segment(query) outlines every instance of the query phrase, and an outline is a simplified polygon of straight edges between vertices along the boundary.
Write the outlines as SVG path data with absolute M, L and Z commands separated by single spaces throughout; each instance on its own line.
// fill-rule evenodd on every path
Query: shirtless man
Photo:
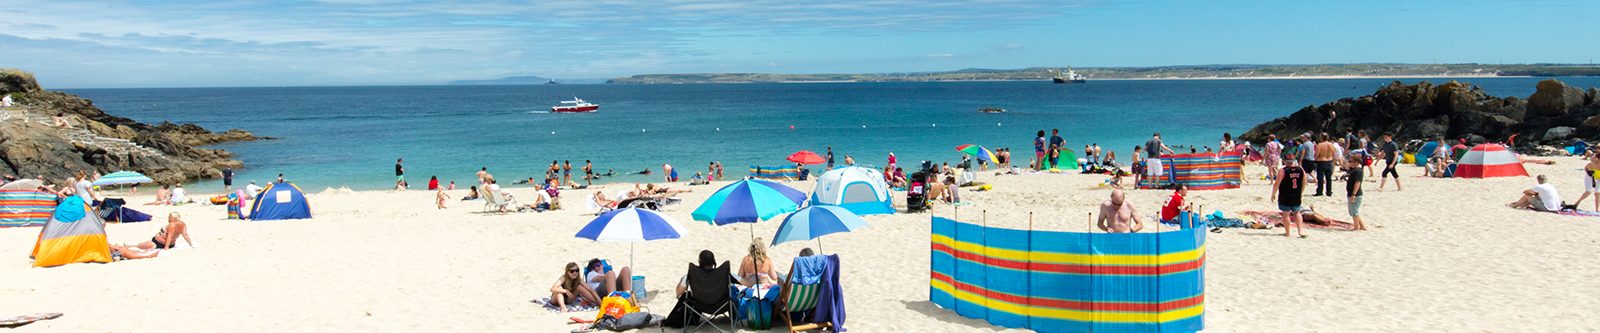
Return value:
M 1315 163 L 1315 175 L 1317 186 L 1312 196 L 1333 196 L 1333 188 L 1335 187 L 1332 179 L 1334 170 L 1333 165 L 1335 158 L 1338 154 L 1336 145 L 1325 132 L 1319 135 L 1319 141 L 1314 145 L 1313 160 Z
M 1139 232 L 1143 227 L 1143 223 L 1132 204 L 1125 201 L 1125 195 L 1121 189 L 1113 189 L 1109 200 L 1100 206 L 1100 213 L 1096 224 L 1100 230 L 1111 233 L 1126 233 Z
M 1573 205 L 1576 206 L 1592 195 L 1596 196 L 1595 205 L 1595 210 L 1600 212 L 1600 180 L 1595 179 L 1595 173 L 1600 171 L 1600 155 L 1592 151 L 1586 155 L 1587 164 L 1584 167 L 1584 181 L 1585 187 L 1584 191 Z

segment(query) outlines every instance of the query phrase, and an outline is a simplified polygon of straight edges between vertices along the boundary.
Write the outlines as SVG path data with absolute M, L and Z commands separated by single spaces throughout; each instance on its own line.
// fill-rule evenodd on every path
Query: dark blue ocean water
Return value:
M 473 174 L 485 165 L 502 180 L 541 176 L 551 160 L 594 161 L 598 170 L 615 169 L 619 174 L 651 168 L 656 176 L 619 176 L 602 181 L 658 181 L 661 163 L 673 164 L 685 178 L 714 160 L 724 162 L 730 175 L 743 175 L 750 164 L 780 165 L 791 152 L 804 149 L 819 152 L 832 145 L 840 164 L 846 154 L 863 164 L 884 165 L 891 150 L 905 163 L 922 160 L 957 162 L 961 155 L 952 148 L 965 143 L 1014 148 L 1018 164 L 1027 164 L 1035 131 L 1061 128 L 1070 148 L 1094 142 L 1126 159 L 1132 148 L 1159 130 L 1170 144 L 1216 145 L 1223 132 L 1241 133 L 1254 125 L 1314 104 L 1371 93 L 1390 79 L 1341 79 L 1333 80 L 1233 80 L 1097 81 L 1072 86 L 1041 82 L 616 85 L 448 86 L 234 88 L 82 89 L 67 91 L 90 99 L 107 112 L 145 122 L 193 122 L 213 130 L 237 128 L 280 139 L 219 145 L 247 164 L 236 179 L 270 181 L 280 172 L 309 190 L 346 185 L 361 190 L 393 187 L 393 162 L 403 156 L 412 187 L 422 186 L 431 175 L 463 184 L 473 183 Z M 1529 96 L 1539 78 L 1485 78 L 1466 80 L 1495 95 Z M 548 107 L 575 96 L 603 105 L 597 114 L 549 114 Z M 1600 86 L 1600 78 L 1561 78 L 1574 86 Z M 1009 110 L 1003 114 L 983 114 L 975 111 L 988 105 Z

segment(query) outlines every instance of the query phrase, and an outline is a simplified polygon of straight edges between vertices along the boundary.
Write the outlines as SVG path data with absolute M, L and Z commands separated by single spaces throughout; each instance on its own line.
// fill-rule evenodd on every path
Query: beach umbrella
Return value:
M 685 232 L 684 228 L 671 218 L 653 210 L 634 208 L 626 208 L 603 213 L 591 221 L 576 233 L 574 237 L 600 241 L 623 241 L 630 242 L 629 266 L 633 264 L 633 242 L 680 238 Z
M 981 146 L 973 144 L 965 144 L 956 147 L 955 150 L 968 154 L 988 163 L 994 163 L 997 159 L 991 151 Z
M 821 236 L 834 233 L 853 231 L 867 226 L 866 222 L 857 215 L 839 206 L 823 205 L 805 207 L 785 217 L 773 238 L 772 247 L 785 242 L 795 241 L 818 240 L 818 250 L 821 250 Z
M 788 156 L 786 160 L 797 163 L 804 164 L 822 164 L 826 161 L 824 158 L 813 152 L 805 150 L 801 150 Z
M 93 185 L 98 186 L 136 184 L 152 182 L 152 179 L 137 172 L 127 171 L 119 171 L 109 174 L 103 175 L 97 180 L 93 182 Z
M 746 179 L 728 185 L 713 193 L 705 202 L 693 211 L 691 215 L 696 221 L 704 221 L 720 226 L 739 222 L 753 223 L 797 210 L 807 197 L 803 192 L 775 182 L 755 179 Z M 751 233 L 753 238 L 753 227 Z

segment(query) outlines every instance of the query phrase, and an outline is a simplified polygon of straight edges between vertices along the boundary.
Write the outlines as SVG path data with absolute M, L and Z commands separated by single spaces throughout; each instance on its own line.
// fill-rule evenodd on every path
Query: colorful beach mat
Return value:
M 1600 217 L 1600 211 L 1569 210 L 1563 210 L 1555 213 L 1565 216 L 1586 217 Z

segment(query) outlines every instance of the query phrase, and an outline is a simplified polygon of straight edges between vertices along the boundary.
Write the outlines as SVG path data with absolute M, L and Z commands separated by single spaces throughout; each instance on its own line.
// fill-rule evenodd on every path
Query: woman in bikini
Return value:
M 755 238 L 749 247 L 747 256 L 742 259 L 738 275 L 741 285 L 748 287 L 759 285 L 769 285 L 779 283 L 778 275 L 773 266 L 771 258 L 767 256 L 764 244 L 761 238 Z
M 143 250 L 170 249 L 176 247 L 176 242 L 180 237 L 192 247 L 193 243 L 188 232 L 186 223 L 181 220 L 181 215 L 177 212 L 173 212 L 169 214 L 169 223 L 159 231 L 150 241 L 140 243 L 132 247 Z

